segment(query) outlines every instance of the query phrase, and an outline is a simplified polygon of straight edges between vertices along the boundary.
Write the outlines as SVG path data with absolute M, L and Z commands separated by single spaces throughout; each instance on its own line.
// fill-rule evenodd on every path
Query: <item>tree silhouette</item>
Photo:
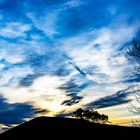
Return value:
M 109 123 L 108 119 L 109 119 L 107 115 L 101 114 L 100 115 L 97 111 L 91 110 L 85 110 L 84 112 L 84 110 L 80 108 L 78 109 L 74 112 L 73 113 L 75 118 L 83 119 L 87 120 L 91 122 L 98 123 L 103 123 L 101 124 L 105 123 Z
M 73 111 L 74 117 L 78 118 L 82 118 L 83 114 L 84 114 L 84 110 L 83 110 L 81 108 L 77 109 L 74 113 Z
M 130 49 L 126 52 L 128 52 L 128 58 L 132 63 L 134 67 L 134 74 L 138 77 L 136 78 L 140 79 L 140 43 L 138 41 L 134 40 L 132 41 L 132 45 L 131 49 Z M 138 85 L 132 89 L 134 96 L 138 104 L 140 105 L 140 85 Z M 132 113 L 140 114 L 140 106 L 134 105 L 136 104 L 131 103 L 128 107 L 129 111 L 134 112 Z M 133 125 L 138 127 L 139 126 L 140 128 L 140 120 L 136 119 L 134 120 L 132 120 Z

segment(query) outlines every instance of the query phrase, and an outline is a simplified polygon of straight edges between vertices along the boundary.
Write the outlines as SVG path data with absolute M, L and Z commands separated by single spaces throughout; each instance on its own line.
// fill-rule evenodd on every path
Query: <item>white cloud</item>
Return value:
M 48 112 L 44 115 L 54 115 L 59 114 L 59 113 L 68 109 L 69 110 L 73 108 L 73 106 L 71 107 L 66 106 L 60 104 L 64 101 L 70 99 L 66 94 L 65 91 L 60 90 L 58 87 L 65 83 L 65 80 L 61 78 L 54 76 L 42 76 L 35 80 L 31 86 L 27 87 L 23 87 L 19 86 L 16 84 L 14 84 L 8 87 L 4 87 L 0 89 L 0 94 L 6 99 L 8 103 L 28 103 L 32 104 L 35 108 L 41 109 L 45 109 L 51 111 L 49 112 Z
M 89 33 L 85 33 L 81 35 L 67 39 L 61 40 L 57 40 L 56 45 L 61 46 L 61 50 L 62 49 L 67 52 L 67 53 L 79 67 L 84 71 L 89 67 L 93 67 L 93 76 L 92 74 L 87 76 L 87 80 L 92 80 L 96 82 L 97 82 L 97 84 L 93 84 L 88 87 L 79 93 L 79 95 L 84 97 L 82 101 L 78 104 L 82 106 L 83 106 L 89 102 L 91 102 L 99 98 L 110 95 L 114 94 L 120 90 L 126 89 L 129 85 L 129 84 L 124 83 L 120 82 L 123 80 L 125 74 L 125 70 L 129 67 L 126 59 L 124 55 L 124 51 L 122 51 L 118 50 L 128 41 L 132 41 L 131 40 L 135 35 L 139 26 L 136 24 L 129 26 L 124 24 L 120 25 L 111 25 L 110 27 L 97 30 L 95 30 Z M 129 114 L 126 105 L 124 105 L 121 107 L 127 111 L 123 112 L 121 109 L 119 112 L 120 106 L 116 112 L 114 107 L 112 107 L 113 113 L 109 114 L 112 118 L 116 116 L 121 117 Z M 106 113 L 108 114 L 109 113 L 109 108 L 108 108 Z M 120 116 L 119 116 L 115 114 L 120 113 Z M 71 75 L 70 79 L 75 75 Z M 94 69 L 95 65 L 97 68 Z M 102 75 L 102 74 L 106 76 L 102 76 Z
M 30 12 L 31 13 L 27 13 L 27 15 L 34 23 L 37 28 L 43 31 L 44 31 L 47 36 L 52 37 L 52 36 L 57 34 L 58 33 L 56 29 L 55 23 L 57 20 L 58 15 L 58 11 L 57 10 L 53 10 L 55 11 L 52 11 L 48 13 L 46 12 L 45 16 L 44 13 L 42 17 L 41 15 L 39 18 L 34 15 L 34 13 Z
M 4 59 L 5 60 L 9 63 L 12 64 L 23 62 L 25 60 L 25 56 L 24 55 L 19 53 L 19 54 L 14 53 L 16 52 L 11 53 L 10 51 L 2 50 L 0 52 L 0 60 Z
M 12 38 L 23 37 L 25 36 L 25 32 L 31 29 L 31 26 L 27 24 L 20 23 L 16 22 L 11 22 L 7 23 L 4 27 L 3 25 L 0 29 L 0 36 L 8 38 Z
M 8 62 L 12 64 L 23 62 L 25 59 L 26 58 L 22 55 L 11 55 L 13 56 L 8 56 L 7 59 Z
M 84 33 L 84 34 L 77 37 L 73 37 L 69 39 L 65 40 L 60 40 L 59 39 L 58 44 L 63 46 L 63 48 L 67 53 L 80 68 L 84 70 L 85 69 L 90 66 L 96 66 L 97 68 L 98 69 L 93 69 L 93 73 L 97 73 L 94 75 L 90 76 L 90 78 L 97 82 L 104 83 L 109 83 L 116 82 L 122 79 L 122 77 L 124 73 L 124 71 L 127 66 L 128 65 L 123 51 L 120 54 L 119 48 L 121 48 L 126 42 L 131 40 L 134 36 L 139 26 L 136 24 L 129 26 L 125 24 L 119 25 L 115 23 L 115 25 L 111 25 L 110 27 L 92 31 L 91 33 Z M 99 74 L 105 74 L 107 78 L 98 76 L 97 71 Z M 96 45 L 99 44 L 99 46 Z M 93 38 L 92 36 L 93 33 Z
M 33 12 L 28 12 L 27 15 L 33 22 L 36 27 L 41 30 L 45 32 L 44 33 L 50 38 L 54 38 L 52 37 L 60 33 L 60 31 L 58 31 L 58 27 L 57 22 L 60 18 L 60 13 L 63 12 L 67 12 L 64 10 L 66 10 L 73 7 L 77 7 L 82 4 L 84 3 L 80 0 L 70 0 L 72 1 L 68 1 L 62 4 L 55 6 L 52 10 L 50 7 L 50 9 L 46 7 L 47 8 L 43 11 L 42 11 L 40 16 L 35 16 L 37 15 Z
M 63 9 L 67 8 L 76 7 L 84 3 L 82 2 L 84 1 L 78 0 L 72 0 L 70 1 L 69 1 L 65 3 L 62 5 Z
M 58 95 L 58 97 L 61 93 L 57 88 L 62 82 L 59 78 L 55 77 L 47 76 L 42 76 L 44 77 L 40 77 L 34 81 L 34 83 L 29 87 L 21 87 L 17 85 L 15 85 L 15 84 L 8 88 L 2 88 L 1 92 L 2 92 L 4 97 L 6 97 L 7 101 L 10 103 L 24 103 L 32 101 L 37 98 L 37 99 L 41 97 L 41 96 L 45 97 L 45 96 L 49 98 L 49 95 L 51 99 L 52 98 Z M 22 99 L 20 95 L 22 95 L 23 98 Z
M 12 68 L 9 67 L 7 70 L 2 70 L 0 73 L 0 87 L 6 86 L 8 89 L 8 85 L 9 86 L 15 82 L 17 83 L 19 79 L 20 79 L 28 75 L 28 74 L 32 74 L 32 69 L 30 67 L 26 66 L 22 67 L 20 66 L 16 67 L 18 66 L 14 67 L 10 67 Z

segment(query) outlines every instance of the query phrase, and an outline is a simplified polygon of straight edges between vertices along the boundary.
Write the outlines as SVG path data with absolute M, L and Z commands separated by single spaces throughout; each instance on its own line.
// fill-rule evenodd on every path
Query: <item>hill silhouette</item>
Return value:
M 57 139 L 62 138 L 75 138 L 75 134 L 79 137 L 83 136 L 92 137 L 90 136 L 95 137 L 95 136 L 99 138 L 101 137 L 108 138 L 112 137 L 118 138 L 122 138 L 118 136 L 122 135 L 126 137 L 131 135 L 134 138 L 136 134 L 140 132 L 140 130 L 139 128 L 129 127 L 117 126 L 113 125 L 101 124 L 93 123 L 80 119 L 63 118 L 49 117 L 38 117 L 28 122 L 24 123 L 9 130 L 5 132 L 0 135 L 0 140 L 14 140 L 27 139 L 30 137 L 33 139 L 39 137 L 39 139 L 47 139 L 47 137 L 51 137 L 52 138 L 57 137 Z

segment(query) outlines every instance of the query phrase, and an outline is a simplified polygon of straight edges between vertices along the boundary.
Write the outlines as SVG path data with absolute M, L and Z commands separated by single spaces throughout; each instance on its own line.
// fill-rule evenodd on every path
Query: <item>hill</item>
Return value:
M 63 138 L 68 138 L 72 137 L 75 138 L 75 133 L 79 138 L 80 136 L 101 137 L 107 138 L 113 137 L 117 138 L 118 136 L 122 135 L 126 137 L 131 135 L 134 138 L 136 134 L 140 133 L 140 129 L 139 128 L 129 127 L 117 126 L 113 125 L 99 124 L 89 122 L 84 120 L 78 119 L 63 118 L 47 117 L 39 117 L 13 128 L 5 132 L 0 135 L 0 140 L 14 140 L 27 139 L 30 137 L 33 139 L 39 137 L 39 140 L 43 139 L 44 140 L 44 136 L 47 140 L 48 137 L 54 138 L 52 137 Z

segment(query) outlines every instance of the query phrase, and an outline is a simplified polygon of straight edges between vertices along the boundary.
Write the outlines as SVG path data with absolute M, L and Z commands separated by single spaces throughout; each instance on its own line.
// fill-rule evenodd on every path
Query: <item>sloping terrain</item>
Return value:
M 99 124 L 91 123 L 87 121 L 78 119 L 63 118 L 43 117 L 39 117 L 13 128 L 5 132 L 0 135 L 0 140 L 8 139 L 9 140 L 13 140 L 28 139 L 29 137 L 32 139 L 39 137 L 39 139 L 43 139 L 42 140 L 49 138 L 48 137 L 60 139 L 61 138 L 75 138 L 75 135 L 80 138 L 81 137 L 85 136 L 90 137 L 99 137 L 110 138 L 110 137 L 113 139 L 118 137 L 121 135 L 125 136 L 126 137 L 130 135 L 134 138 L 140 131 L 140 129 L 139 128 L 129 127 L 118 126 L 110 125 Z

